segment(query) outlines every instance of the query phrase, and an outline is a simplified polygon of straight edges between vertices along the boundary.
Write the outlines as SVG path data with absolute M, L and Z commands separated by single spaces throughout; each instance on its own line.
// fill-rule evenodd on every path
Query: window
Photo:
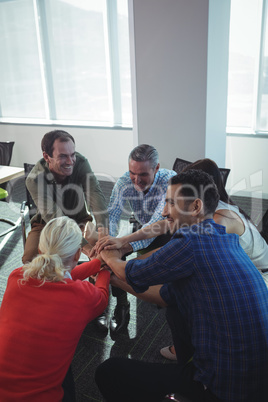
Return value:
M 229 54 L 228 98 L 227 113 L 227 132 L 257 134 L 268 133 L 268 43 L 267 0 L 231 0 L 231 7 Z
M 1 117 L 9 119 L 29 119 L 51 121 L 79 125 L 132 126 L 128 22 L 127 0 L 0 0 L 0 83 Z

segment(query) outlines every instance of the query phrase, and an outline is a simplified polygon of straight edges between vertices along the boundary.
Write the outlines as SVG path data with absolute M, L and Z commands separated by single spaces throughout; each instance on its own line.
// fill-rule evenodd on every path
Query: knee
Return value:
M 30 249 L 26 248 L 25 247 L 24 253 L 22 257 L 22 261 L 24 265 L 25 264 L 32 261 L 34 257 L 38 254 L 38 248 L 35 249 L 31 248 Z
M 116 358 L 109 358 L 109 359 L 100 364 L 97 368 L 95 374 L 95 380 L 98 386 L 102 384 L 105 380 L 111 379 L 111 377 L 115 371 L 115 368 L 118 364 L 118 359 Z
M 168 323 L 170 324 L 175 320 L 173 319 L 178 317 L 178 307 L 173 305 L 168 305 L 166 308 L 166 318 Z
M 119 395 L 120 391 L 120 383 L 121 379 L 117 372 L 118 368 L 118 358 L 110 358 L 105 361 L 96 368 L 95 375 L 95 381 L 103 397 L 108 401 L 120 401 Z

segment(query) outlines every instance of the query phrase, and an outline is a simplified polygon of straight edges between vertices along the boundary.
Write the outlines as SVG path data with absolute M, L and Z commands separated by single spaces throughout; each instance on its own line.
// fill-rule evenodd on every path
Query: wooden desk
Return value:
M 0 185 L 8 181 L 19 177 L 24 175 L 24 168 L 22 168 L 7 166 L 0 165 Z M 18 227 L 20 220 L 17 221 L 19 222 L 13 222 L 12 220 L 0 217 L 0 221 L 11 225 L 11 228 L 4 231 L 4 232 L 0 233 L 0 237 L 7 235 L 9 233 Z
M 13 167 L 11 166 L 6 166 L 0 165 L 0 184 L 1 184 L 8 181 L 13 179 L 24 175 L 24 168 Z

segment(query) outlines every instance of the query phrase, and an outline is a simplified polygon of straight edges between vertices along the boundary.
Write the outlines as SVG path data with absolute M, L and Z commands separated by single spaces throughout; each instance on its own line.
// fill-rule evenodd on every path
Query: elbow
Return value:
M 118 278 L 119 279 L 124 282 L 126 283 L 126 278 L 125 271 L 122 272 L 121 270 L 120 272 L 116 272 L 115 274 Z

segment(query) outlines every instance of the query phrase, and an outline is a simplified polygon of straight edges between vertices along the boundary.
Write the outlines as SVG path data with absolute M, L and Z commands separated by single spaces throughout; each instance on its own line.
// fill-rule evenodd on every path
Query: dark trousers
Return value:
M 160 363 L 151 363 L 124 358 L 110 358 L 100 365 L 97 369 L 95 375 L 95 380 L 106 402 L 163 402 L 165 395 L 173 393 L 182 395 L 194 402 L 219 402 L 220 400 L 213 395 L 209 390 L 204 390 L 203 384 L 193 380 L 195 369 L 191 361 L 182 370 L 177 363 L 164 364 Z
M 64 396 L 62 402 L 74 402 L 76 401 L 75 392 L 75 385 L 72 370 L 71 366 L 70 366 L 63 382 L 62 387 L 64 391 Z
M 111 358 L 107 360 L 98 367 L 95 374 L 95 380 L 102 394 L 107 402 L 162 402 L 163 398 L 168 394 L 177 393 L 188 398 L 194 402 L 219 402 L 220 400 L 208 390 L 205 390 L 203 384 L 194 380 L 194 375 L 196 370 L 191 359 L 193 350 L 183 317 L 179 313 L 177 308 L 170 307 L 167 312 L 167 319 L 172 331 L 175 346 L 178 359 L 178 363 L 163 364 L 161 363 L 151 363 L 124 358 Z
M 182 315 L 179 311 L 177 305 L 173 305 L 166 308 L 166 318 L 171 331 L 173 342 L 175 349 L 178 363 L 182 367 L 192 358 L 194 351 L 191 341 L 191 338 L 184 319 Z

